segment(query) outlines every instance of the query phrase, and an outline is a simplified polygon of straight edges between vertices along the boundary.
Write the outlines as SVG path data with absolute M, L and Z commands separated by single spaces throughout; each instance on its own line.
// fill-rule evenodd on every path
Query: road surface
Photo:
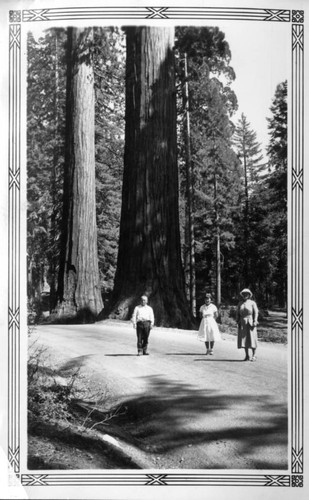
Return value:
M 131 323 L 105 320 L 92 325 L 45 325 L 36 327 L 35 335 L 57 359 L 57 368 L 79 367 L 93 379 L 94 386 L 101 381 L 108 389 L 113 404 L 123 403 L 127 406 L 130 419 L 126 424 L 126 428 L 148 454 L 155 467 L 167 469 L 184 469 L 279 470 L 288 469 L 288 415 L 287 406 L 288 384 L 287 346 L 260 342 L 257 352 L 257 362 L 244 362 L 244 352 L 236 348 L 236 337 L 222 333 L 222 341 L 216 343 L 214 356 L 206 356 L 204 344 L 197 340 L 197 332 L 155 327 L 151 332 L 149 346 L 150 356 L 136 356 L 136 335 Z

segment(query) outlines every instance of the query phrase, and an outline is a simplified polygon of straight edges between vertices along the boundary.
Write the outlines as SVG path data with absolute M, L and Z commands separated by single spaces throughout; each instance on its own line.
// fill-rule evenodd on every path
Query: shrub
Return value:
M 71 402 L 74 397 L 76 380 L 79 374 L 79 369 L 72 370 L 67 372 L 65 377 L 60 377 L 55 370 L 50 369 L 46 364 L 47 358 L 47 351 L 44 347 L 38 346 L 36 340 L 30 344 L 28 356 L 28 412 L 29 424 L 39 421 L 64 420 L 68 420 L 71 418 L 70 409 Z

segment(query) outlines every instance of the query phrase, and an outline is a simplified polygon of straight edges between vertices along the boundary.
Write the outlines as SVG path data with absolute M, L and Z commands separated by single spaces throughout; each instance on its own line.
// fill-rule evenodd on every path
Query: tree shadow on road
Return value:
M 274 403 L 269 395 L 247 396 L 223 394 L 213 390 L 197 389 L 189 384 L 168 381 L 161 376 L 147 379 L 149 396 L 140 396 L 132 398 L 123 402 L 127 409 L 126 415 L 119 418 L 117 424 L 123 426 L 136 439 L 140 442 L 143 449 L 152 451 L 157 454 L 170 452 L 187 446 L 206 445 L 216 442 L 222 442 L 237 441 L 241 448 L 241 454 L 250 456 L 254 463 L 254 468 L 275 469 L 286 469 L 288 465 L 287 461 L 287 407 L 283 404 Z M 196 424 L 197 419 L 209 418 L 209 424 L 203 426 Z M 211 468 L 227 468 L 223 465 L 225 457 L 223 457 L 221 462 Z M 227 421 L 227 425 L 218 426 L 218 418 L 223 422 Z M 265 459 L 261 460 L 261 452 L 265 448 Z M 231 425 L 230 418 L 235 418 L 235 426 Z M 278 446 L 286 452 L 278 454 Z M 260 455 L 254 460 L 254 453 Z
M 136 354 L 126 354 L 120 353 L 118 354 L 104 354 L 104 356 L 111 357 L 136 357 Z
M 171 353 L 167 353 L 164 355 L 169 356 L 202 356 L 203 354 L 195 352 L 196 353 L 186 352 L 173 352 Z
M 89 358 L 90 358 L 95 355 L 93 354 L 89 354 L 85 355 L 82 355 L 71 359 L 65 363 L 57 370 L 58 372 L 59 373 L 78 368 L 81 368 Z
M 242 359 L 232 359 L 224 358 L 218 359 L 211 357 L 206 357 L 208 358 L 195 359 L 194 362 L 215 362 L 234 363 L 242 363 L 245 361 Z

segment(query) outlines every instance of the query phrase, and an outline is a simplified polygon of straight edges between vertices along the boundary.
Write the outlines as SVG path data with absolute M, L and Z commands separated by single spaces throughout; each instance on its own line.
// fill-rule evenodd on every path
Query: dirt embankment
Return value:
M 142 469 L 151 466 L 147 454 L 135 448 L 134 441 L 117 423 L 118 419 L 126 415 L 126 409 L 119 405 L 114 407 L 109 400 L 108 389 L 102 389 L 93 374 L 84 370 L 82 375 L 78 370 L 69 368 L 63 371 L 57 367 L 62 365 L 62 359 L 49 352 L 39 350 L 31 360 L 29 383 L 28 422 L 28 470 L 67 469 Z M 35 374 L 31 373 L 34 368 Z

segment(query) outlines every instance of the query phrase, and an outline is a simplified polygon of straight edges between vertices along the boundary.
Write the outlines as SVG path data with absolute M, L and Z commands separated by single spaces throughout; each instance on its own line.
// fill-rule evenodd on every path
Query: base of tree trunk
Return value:
M 155 320 L 155 326 L 161 326 L 169 328 L 192 329 L 197 329 L 198 322 L 190 313 L 187 304 L 180 304 L 177 300 L 166 297 L 164 298 L 158 294 L 149 296 L 149 305 L 153 308 Z M 118 299 L 113 305 L 109 311 L 105 311 L 106 317 L 125 321 L 131 320 L 135 306 L 140 303 L 140 298 L 144 291 L 139 294 L 136 294 Z
M 94 314 L 89 308 L 85 308 L 77 310 L 77 308 L 73 303 L 63 302 L 58 304 L 54 310 L 51 314 L 49 318 L 49 322 L 53 323 L 70 324 L 82 324 L 93 323 L 99 319 L 100 319 L 98 315 Z

